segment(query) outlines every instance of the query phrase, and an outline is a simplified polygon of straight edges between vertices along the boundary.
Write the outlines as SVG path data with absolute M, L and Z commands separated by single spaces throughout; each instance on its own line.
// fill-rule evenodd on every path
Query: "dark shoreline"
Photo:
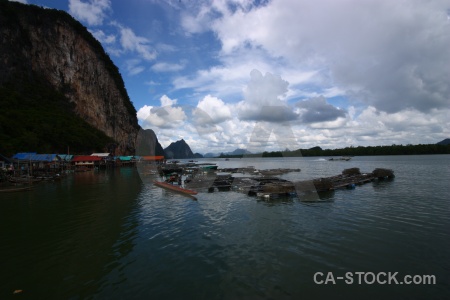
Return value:
M 319 147 L 315 147 L 308 149 L 301 149 L 290 151 L 279 151 L 265 152 L 257 154 L 233 155 L 221 154 L 218 158 L 231 158 L 254 157 L 295 157 L 336 156 L 368 156 L 391 155 L 421 155 L 444 154 L 450 154 L 450 145 L 428 144 L 420 144 L 418 145 L 402 145 L 380 146 L 367 146 L 349 147 L 338 149 L 322 149 Z

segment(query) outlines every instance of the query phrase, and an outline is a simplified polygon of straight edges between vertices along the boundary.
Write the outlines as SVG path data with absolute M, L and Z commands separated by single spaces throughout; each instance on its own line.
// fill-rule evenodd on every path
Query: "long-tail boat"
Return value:
M 157 181 L 154 181 L 154 184 L 159 187 L 160 187 L 176 192 L 183 194 L 190 195 L 196 195 L 198 192 L 194 190 L 186 189 L 180 186 L 174 185 L 170 183 Z

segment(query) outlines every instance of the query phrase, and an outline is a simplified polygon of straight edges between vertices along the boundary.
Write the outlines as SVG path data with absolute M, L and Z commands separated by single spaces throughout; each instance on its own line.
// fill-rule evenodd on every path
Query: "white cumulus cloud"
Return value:
M 194 114 L 201 119 L 200 124 L 209 123 L 218 124 L 216 123 L 221 123 L 231 118 L 232 116 L 230 107 L 226 104 L 220 99 L 216 97 L 210 96 L 212 95 L 208 95 L 198 102 L 197 108 L 194 112 Z
M 280 122 L 293 120 L 298 117 L 282 98 L 287 91 L 289 83 L 281 78 L 280 76 L 274 75 L 268 72 L 264 76 L 259 70 L 253 69 L 250 74 L 250 80 L 244 91 L 244 100 L 238 103 L 237 107 L 239 112 L 240 119 L 245 120 L 250 120 L 276 122 Z
M 91 0 L 86 2 L 79 0 L 69 0 L 69 13 L 78 19 L 85 22 L 91 26 L 101 25 L 106 17 L 106 13 L 111 9 L 111 0 Z

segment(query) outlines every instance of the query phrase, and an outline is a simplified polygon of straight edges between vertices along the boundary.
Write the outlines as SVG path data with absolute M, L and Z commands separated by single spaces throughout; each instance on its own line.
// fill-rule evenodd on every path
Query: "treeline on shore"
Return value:
M 322 156 L 362 156 L 385 155 L 411 155 L 434 154 L 450 154 L 450 145 L 428 144 L 410 145 L 412 144 L 404 145 L 394 145 L 387 146 L 367 146 L 349 147 L 337 149 L 323 149 L 319 147 L 315 147 L 308 149 L 299 149 L 291 151 L 279 151 L 265 152 L 257 154 L 233 155 L 221 154 L 219 158 L 239 158 L 244 156 L 247 157 L 279 157 Z

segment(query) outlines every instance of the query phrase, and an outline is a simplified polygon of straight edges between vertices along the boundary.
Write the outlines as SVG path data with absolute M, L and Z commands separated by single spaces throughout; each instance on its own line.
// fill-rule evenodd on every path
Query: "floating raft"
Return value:
M 351 168 L 349 169 L 345 169 L 342 174 L 330 177 L 317 179 L 313 180 L 313 184 L 315 188 L 318 192 L 322 191 L 326 191 L 335 190 L 341 188 L 353 188 L 357 185 L 361 185 L 372 181 L 377 179 L 381 180 L 386 179 L 391 179 L 395 177 L 393 170 L 387 169 L 377 168 L 371 173 L 361 173 L 359 168 Z
M 219 191 L 228 191 L 233 190 L 241 192 L 251 196 L 261 196 L 267 198 L 289 196 L 297 196 L 302 193 L 306 194 L 312 192 L 324 192 L 331 191 L 342 188 L 350 188 L 377 180 L 381 180 L 394 178 L 394 172 L 389 169 L 376 169 L 370 173 L 361 173 L 359 168 L 346 169 L 339 175 L 329 177 L 303 181 L 294 182 L 272 176 L 233 177 L 231 174 L 225 175 L 210 175 L 206 177 L 197 178 L 187 186 L 200 190 L 203 189 L 211 193 L 217 189 Z

